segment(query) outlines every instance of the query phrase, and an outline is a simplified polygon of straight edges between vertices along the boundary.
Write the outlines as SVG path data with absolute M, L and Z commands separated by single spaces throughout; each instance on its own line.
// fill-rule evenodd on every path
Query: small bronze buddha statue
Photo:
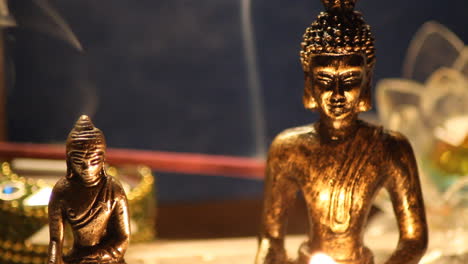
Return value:
M 104 168 L 106 143 L 103 133 L 93 125 L 88 116 L 82 115 L 68 136 L 66 147 L 67 163 L 67 175 L 59 180 L 54 187 L 49 204 L 49 216 L 50 238 L 48 263 L 87 264 L 124 264 L 124 254 L 128 246 L 130 233 L 127 200 L 124 190 L 118 181 L 112 177 L 107 175 Z M 67 222 L 71 226 L 73 237 L 73 245 L 71 251 L 64 257 L 62 253 L 64 237 L 64 226 Z
M 374 41 L 370 29 L 359 12 L 354 11 L 355 0 L 321 0 L 326 8 L 304 33 L 300 57 L 305 77 L 303 103 L 306 109 L 319 111 L 319 122 L 286 130 L 276 137 L 270 147 L 267 164 L 263 215 L 256 264 L 279 264 L 290 263 L 307 264 L 314 261 L 316 255 L 325 256 L 337 264 L 374 264 L 373 253 L 364 245 L 363 236 L 364 230 L 374 198 L 383 187 L 387 190 L 391 198 L 400 234 L 397 248 L 385 264 L 417 264 L 427 248 L 428 238 L 424 207 L 417 167 L 412 149 L 407 139 L 399 133 L 388 131 L 358 119 L 358 113 L 371 109 L 371 82 L 375 61 Z M 309 225 L 308 240 L 303 243 L 299 249 L 298 259 L 294 261 L 288 259 L 284 246 L 288 210 L 299 192 L 303 194 L 307 206 Z

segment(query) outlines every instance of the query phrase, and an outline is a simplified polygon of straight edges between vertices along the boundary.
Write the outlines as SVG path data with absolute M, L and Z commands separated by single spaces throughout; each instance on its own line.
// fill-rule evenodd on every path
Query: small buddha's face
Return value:
M 358 107 L 361 97 L 361 93 L 368 84 L 366 75 L 367 69 L 364 56 L 358 54 L 342 55 L 327 55 L 315 55 L 311 60 L 311 67 L 310 71 L 311 75 L 309 88 L 312 89 L 311 93 L 314 98 L 321 113 L 330 118 L 336 120 L 344 119 L 359 112 Z
M 82 181 L 89 183 L 97 181 L 102 176 L 101 173 L 103 167 L 104 159 L 104 152 L 101 150 L 74 150 L 69 153 L 70 164 L 76 176 L 80 177 Z

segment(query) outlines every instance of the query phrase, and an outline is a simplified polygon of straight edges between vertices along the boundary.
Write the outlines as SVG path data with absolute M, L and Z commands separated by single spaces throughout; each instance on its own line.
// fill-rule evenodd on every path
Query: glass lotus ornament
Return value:
M 382 122 L 391 129 L 402 132 L 409 137 L 415 148 L 417 156 L 421 162 L 426 185 L 435 184 L 440 191 L 444 191 L 457 180 L 468 174 L 468 47 L 451 32 L 441 25 L 434 22 L 428 22 L 416 34 L 411 44 L 405 61 L 403 79 L 384 79 L 377 84 L 377 100 L 379 107 L 379 115 Z M 434 186 L 425 186 L 429 188 Z
M 403 79 L 383 79 L 377 85 L 377 100 L 379 107 L 379 115 L 382 123 L 390 128 L 404 133 L 412 142 L 421 168 L 423 186 L 428 209 L 428 222 L 431 230 L 429 252 L 421 263 L 453 264 L 468 263 L 468 221 L 468 168 L 468 47 L 452 32 L 436 22 L 428 22 L 417 32 L 410 45 L 403 69 Z M 373 222 L 370 227 L 385 230 L 389 233 L 396 231 L 395 227 L 383 224 L 383 222 L 391 223 L 387 221 Z M 382 209 L 388 212 L 390 208 L 382 203 Z M 390 218 L 389 213 L 383 218 Z

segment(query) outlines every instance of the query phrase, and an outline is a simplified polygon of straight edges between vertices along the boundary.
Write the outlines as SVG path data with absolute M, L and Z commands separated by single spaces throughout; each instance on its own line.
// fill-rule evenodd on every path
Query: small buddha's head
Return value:
M 350 115 L 369 110 L 371 106 L 371 83 L 375 61 L 375 53 L 374 40 L 369 27 L 364 21 L 361 14 L 353 10 L 355 1 L 339 0 L 322 0 L 328 12 L 322 12 L 311 26 L 306 29 L 301 46 L 300 58 L 305 75 L 305 84 L 303 100 L 305 108 L 312 110 L 317 110 L 321 113 L 333 119 L 343 119 Z
M 87 186 L 96 185 L 105 174 L 104 169 L 105 151 L 106 145 L 103 133 L 97 128 L 93 124 L 88 116 L 82 115 L 78 120 L 68 136 L 66 147 L 67 159 L 67 179 L 75 178 Z

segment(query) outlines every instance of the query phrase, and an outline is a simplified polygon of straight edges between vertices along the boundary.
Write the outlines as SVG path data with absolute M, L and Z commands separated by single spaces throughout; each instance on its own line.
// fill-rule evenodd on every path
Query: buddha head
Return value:
M 305 83 L 303 101 L 305 108 L 311 110 L 317 110 L 322 114 L 333 119 L 343 119 L 348 116 L 369 110 L 371 106 L 371 83 L 375 61 L 375 53 L 374 40 L 369 27 L 364 21 L 360 13 L 354 11 L 355 0 L 322 0 L 327 11 L 320 13 L 317 19 L 306 29 L 301 46 L 300 57 L 305 77 Z
M 67 159 L 67 179 L 75 179 L 87 186 L 92 186 L 98 183 L 105 174 L 104 168 L 105 152 L 106 145 L 103 133 L 97 128 L 93 124 L 88 116 L 82 115 L 76 122 L 67 139 L 66 149 Z

